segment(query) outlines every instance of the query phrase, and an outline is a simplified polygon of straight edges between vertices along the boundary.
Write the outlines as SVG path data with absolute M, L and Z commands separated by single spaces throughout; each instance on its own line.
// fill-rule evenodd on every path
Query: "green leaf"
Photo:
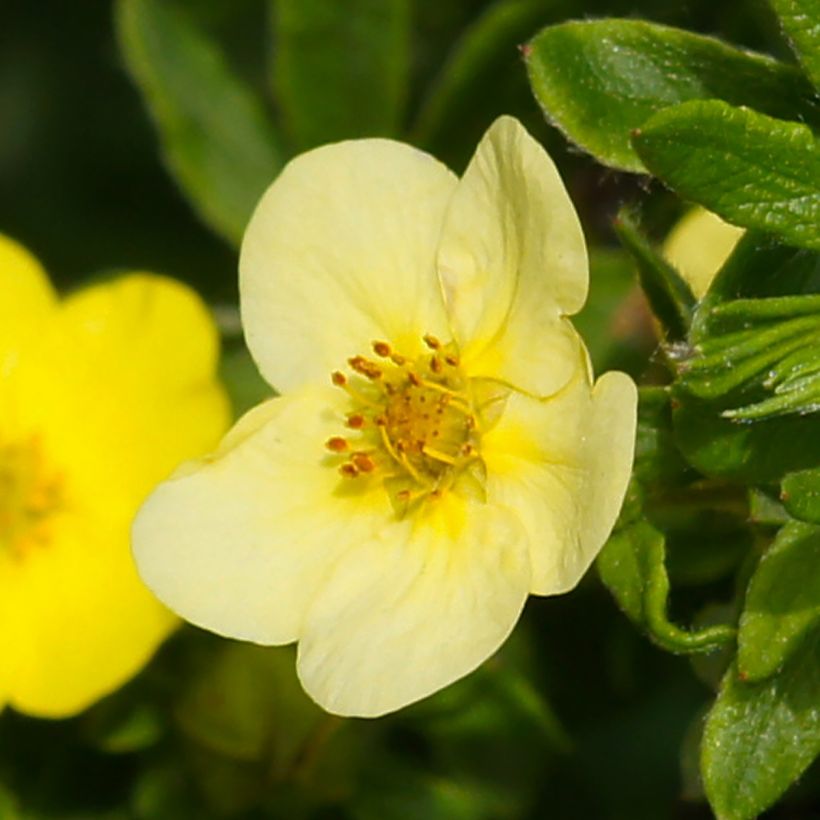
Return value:
M 820 524 L 820 467 L 787 474 L 784 478 L 781 487 L 781 499 L 787 511 L 796 518 L 813 523 Z
M 394 136 L 401 123 L 407 90 L 409 66 L 410 9 L 408 0 L 347 0 L 341 3 L 322 0 L 273 0 L 270 5 L 273 31 L 272 78 L 273 90 L 287 130 L 297 149 L 303 150 L 325 142 L 363 136 Z
M 197 30 L 189 20 L 167 0 L 117 0 L 116 21 L 120 46 L 128 69 L 141 92 L 158 130 L 163 156 L 177 182 L 203 220 L 233 244 L 238 244 L 255 203 L 280 168 L 282 158 L 271 126 L 258 100 L 231 72 L 218 47 Z
M 627 209 L 622 209 L 615 223 L 615 230 L 622 244 L 631 254 L 637 265 L 640 281 L 652 309 L 658 319 L 667 330 L 668 337 L 672 340 L 679 340 L 687 335 L 691 323 L 695 299 L 688 285 L 677 272 L 650 244 L 640 231 L 636 222 Z
M 780 120 L 718 101 L 696 101 L 669 108 L 654 115 L 633 134 L 633 144 L 647 168 L 684 198 L 700 203 L 733 224 L 769 232 L 781 237 L 788 243 L 817 250 L 820 246 L 820 145 L 807 125 Z
M 771 805 L 808 766 L 820 751 L 820 665 L 817 661 L 820 651 L 820 630 L 809 636 L 779 674 L 759 683 L 742 683 L 734 665 L 728 671 L 716 702 L 707 720 L 702 750 L 701 765 L 706 794 L 718 820 L 751 820 Z
M 571 140 L 609 166 L 629 171 L 643 172 L 646 166 L 630 144 L 630 133 L 660 109 L 690 100 L 717 98 L 736 105 L 745 105 L 782 118 L 817 117 L 811 106 L 812 89 L 797 70 L 765 56 L 734 48 L 719 40 L 648 22 L 612 19 L 569 22 L 543 29 L 526 47 L 525 54 L 532 89 L 548 120 Z
M 274 391 L 262 378 L 256 365 L 243 342 L 226 344 L 220 359 L 219 376 L 229 395 L 235 419 L 255 406 L 275 395 Z
M 597 568 L 601 579 L 613 595 L 621 609 L 633 622 L 647 630 L 654 642 L 668 651 L 678 653 L 709 652 L 734 640 L 735 629 L 726 625 L 709 626 L 697 631 L 684 630 L 669 621 L 667 615 L 670 586 L 665 564 L 665 547 L 663 534 L 645 520 L 635 507 L 641 505 L 633 491 L 632 498 L 628 500 L 626 515 L 630 517 L 630 507 L 635 519 L 618 530 L 609 540 L 597 560 Z
M 644 386 L 639 388 L 639 397 L 634 474 L 644 486 L 655 486 L 662 483 L 676 484 L 692 476 L 692 472 L 683 460 L 674 443 L 672 428 L 671 399 L 669 389 L 664 387 Z
M 797 648 L 809 630 L 820 624 L 820 528 L 799 522 L 791 522 L 783 527 L 761 560 L 750 582 L 740 623 L 738 641 L 738 666 L 741 676 L 752 681 L 763 679 L 775 673 Z
M 791 247 L 766 234 L 749 231 L 742 236 L 735 249 L 713 280 L 708 291 L 696 308 L 690 339 L 693 344 L 698 344 L 706 339 L 716 331 L 712 324 L 712 318 L 718 306 L 733 300 L 789 296 L 797 294 L 820 294 L 820 253 Z
M 734 396 L 715 399 L 702 399 L 673 387 L 673 424 L 676 443 L 687 461 L 694 467 L 709 476 L 734 479 L 754 484 L 780 481 L 786 473 L 816 466 L 820 461 L 820 419 L 817 415 L 803 416 L 797 414 L 760 420 L 753 423 L 738 421 L 724 417 L 724 412 L 737 406 Z
M 820 2 L 816 0 L 770 0 L 771 5 L 776 11 L 785 34 L 807 74 L 819 91 L 820 89 Z

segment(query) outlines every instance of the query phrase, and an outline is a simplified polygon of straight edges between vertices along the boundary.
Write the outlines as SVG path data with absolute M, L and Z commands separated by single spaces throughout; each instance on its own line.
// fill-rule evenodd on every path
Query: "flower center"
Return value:
M 425 499 L 440 497 L 443 492 L 453 489 L 483 496 L 485 472 L 480 456 L 480 442 L 485 402 L 478 402 L 474 384 L 462 372 L 455 347 L 441 344 L 435 337 L 425 336 L 424 341 L 430 352 L 412 360 L 392 350 L 386 342 L 377 341 L 372 345 L 376 360 L 357 355 L 349 359 L 350 375 L 337 371 L 332 374 L 333 383 L 349 393 L 351 405 L 346 424 L 350 434 L 329 438 L 326 448 L 335 455 L 339 471 L 346 479 L 361 481 L 377 477 L 382 481 L 398 514 L 403 515 L 413 505 Z
M 60 476 L 47 468 L 39 438 L 33 436 L 20 442 L 6 443 L 0 442 L 0 552 L 7 549 L 15 559 L 22 559 L 31 549 L 46 545 L 50 539 L 50 517 L 61 505 L 63 498 L 63 484 Z

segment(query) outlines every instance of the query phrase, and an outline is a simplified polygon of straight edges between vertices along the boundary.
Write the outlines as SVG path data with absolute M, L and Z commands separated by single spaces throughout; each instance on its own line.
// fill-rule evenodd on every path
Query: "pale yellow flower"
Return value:
M 225 396 L 214 380 L 218 337 L 203 305 L 187 288 L 170 280 L 146 274 L 133 274 L 86 289 L 60 303 L 38 262 L 19 245 L 0 236 L 0 702 L 35 715 L 57 717 L 75 713 L 122 684 L 143 665 L 177 620 L 146 591 L 134 568 L 129 549 L 129 527 L 133 515 L 152 487 L 179 463 L 213 447 L 229 422 Z
M 728 224 L 715 214 L 697 205 L 686 213 L 672 229 L 663 245 L 663 255 L 678 271 L 687 282 L 696 298 L 700 299 L 705 295 L 714 277 L 731 253 L 744 232 L 741 228 Z
M 461 180 L 432 157 L 401 143 L 373 138 L 325 146 L 294 159 L 264 195 L 245 234 L 240 263 L 241 308 L 248 344 L 265 378 L 283 392 L 241 419 L 212 457 L 185 467 L 154 493 L 136 519 L 133 537 L 139 571 L 158 596 L 186 619 L 222 634 L 269 645 L 298 641 L 298 673 L 307 692 L 327 710 L 344 715 L 376 716 L 418 700 L 470 672 L 500 646 L 515 625 L 529 592 L 552 595 L 574 588 L 608 536 L 623 499 L 633 457 L 636 389 L 625 374 L 608 373 L 593 386 L 585 347 L 567 318 L 585 302 L 588 279 L 582 230 L 558 174 L 545 152 L 514 119 L 502 118 L 489 129 Z

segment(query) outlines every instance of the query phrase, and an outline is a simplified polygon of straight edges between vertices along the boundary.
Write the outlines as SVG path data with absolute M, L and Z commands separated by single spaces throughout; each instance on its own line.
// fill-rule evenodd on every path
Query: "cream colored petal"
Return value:
M 214 456 L 189 464 L 155 490 L 137 516 L 132 531 L 133 552 L 143 580 L 165 604 L 191 622 L 224 635 L 265 644 L 283 644 L 297 639 L 306 607 L 335 560 L 353 544 L 371 535 L 391 510 L 384 490 L 351 494 L 324 442 L 343 431 L 342 392 L 331 388 L 306 388 L 260 405 L 240 420 Z
M 519 523 L 503 509 L 462 501 L 451 494 L 436 502 L 426 517 L 395 522 L 345 556 L 320 589 L 306 619 L 298 650 L 298 674 L 307 692 L 326 710 L 341 715 L 373 717 L 393 711 L 429 695 L 468 673 L 496 651 L 514 627 L 527 596 L 531 571 Z
M 553 398 L 540 401 L 521 394 L 511 394 L 500 422 L 485 437 L 481 444 L 488 470 L 488 496 L 491 503 L 504 504 L 516 513 L 528 534 L 533 571 L 532 593 L 546 595 L 564 592 L 575 586 L 606 541 L 618 515 L 630 475 L 634 451 L 637 395 L 634 383 L 627 375 L 613 371 L 602 376 L 591 391 L 584 371 L 579 371 L 573 382 Z
M 680 220 L 669 234 L 664 244 L 663 251 L 665 257 L 681 274 L 690 286 L 695 296 L 699 299 L 704 296 L 712 280 L 732 251 L 744 232 L 741 228 L 728 224 L 715 214 L 701 207 L 695 207 Z
M 23 246 L 0 234 L 0 378 L 16 361 L 22 347 L 40 332 L 43 322 L 49 317 L 56 302 L 56 296 L 45 272 L 36 259 Z
M 499 378 L 522 390 L 540 396 L 551 395 L 570 379 L 579 348 L 569 323 L 560 317 L 578 312 L 587 297 L 588 277 L 586 247 L 578 218 L 554 164 L 543 149 L 514 118 L 502 117 L 487 131 L 456 190 L 448 210 L 438 258 L 439 270 L 455 336 L 462 347 L 462 359 L 471 375 Z
M 23 557 L 0 556 L 0 689 L 17 710 L 44 717 L 65 717 L 76 713 L 118 688 L 145 664 L 157 646 L 176 624 L 176 618 L 156 601 L 137 576 L 128 551 L 128 522 L 97 519 L 88 511 L 75 510 L 61 516 L 53 528 L 53 538 L 47 543 L 33 544 Z
M 342 367 L 349 356 L 369 353 L 371 341 L 384 339 L 411 356 L 419 351 L 423 333 L 446 336 L 447 325 L 435 272 L 435 252 L 445 209 L 456 183 L 455 176 L 434 158 L 407 145 L 382 139 L 369 139 L 330 144 L 302 155 L 291 161 L 261 199 L 245 234 L 240 257 L 240 289 L 242 317 L 248 345 L 267 382 L 284 391 L 305 383 L 327 380 L 330 372 Z

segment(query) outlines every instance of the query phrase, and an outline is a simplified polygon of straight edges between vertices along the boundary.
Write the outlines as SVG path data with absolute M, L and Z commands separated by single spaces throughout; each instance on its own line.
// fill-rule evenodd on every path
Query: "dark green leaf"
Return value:
M 691 471 L 683 460 L 675 445 L 672 430 L 672 418 L 669 388 L 661 387 L 640 387 L 639 398 L 634 472 L 636 477 L 645 486 L 653 486 L 659 483 L 680 483 Z
M 761 560 L 749 584 L 738 636 L 738 667 L 744 679 L 759 680 L 774 674 L 797 648 L 807 632 L 820 623 L 820 528 L 799 522 L 792 522 L 783 527 Z
M 484 95 L 487 83 L 493 81 L 496 74 L 507 66 L 511 56 L 517 56 L 516 48 L 537 26 L 568 12 L 571 3 L 566 0 L 498 0 L 469 26 L 455 45 L 444 66 L 425 97 L 412 132 L 413 142 L 427 146 L 472 113 L 470 109 Z
M 225 643 L 183 696 L 177 708 L 177 717 L 187 735 L 206 748 L 222 756 L 251 762 L 265 756 L 272 772 L 283 771 L 289 767 L 301 746 L 324 716 L 302 691 L 296 679 L 293 653 L 290 649 L 262 647 L 247 643 Z
M 629 251 L 636 263 L 641 284 L 655 315 L 665 328 L 670 340 L 678 340 L 686 337 L 691 322 L 695 299 L 688 285 L 674 269 L 650 244 L 640 231 L 636 222 L 627 210 L 623 209 L 619 214 L 615 224 L 615 230 L 623 246 Z
M 782 481 L 781 498 L 786 509 L 792 516 L 813 523 L 820 524 L 820 467 L 787 474 Z
M 348 0 L 342 3 L 323 0 L 273 0 L 271 6 L 273 33 L 273 89 L 285 126 L 297 149 L 303 150 L 325 142 L 363 136 L 393 136 L 401 123 L 408 83 L 410 18 L 408 0 Z
M 707 720 L 702 751 L 701 765 L 706 793 L 719 820 L 751 820 L 771 805 L 806 768 L 820 751 L 820 665 L 817 661 L 820 651 L 820 630 L 808 637 L 780 673 L 763 682 L 751 684 L 741 682 L 734 664 L 727 672 L 719 696 Z
M 809 77 L 814 83 L 816 88 L 820 91 L 820 2 L 816 0 L 769 0 L 778 14 L 784 32 Z
M 653 640 L 664 649 L 678 653 L 708 652 L 734 640 L 735 630 L 727 625 L 709 626 L 695 632 L 683 630 L 668 620 L 667 610 L 670 587 L 665 564 L 665 546 L 662 534 L 638 514 L 637 519 L 621 527 L 609 540 L 597 560 L 597 567 L 600 577 L 627 616 L 638 625 L 646 629 Z M 627 503 L 633 507 L 639 503 L 634 496 Z
M 673 423 L 676 442 L 687 461 L 694 467 L 709 476 L 735 479 L 751 483 L 765 483 L 779 481 L 786 473 L 816 466 L 820 461 L 820 419 L 816 414 L 808 416 L 792 415 L 761 420 L 753 423 L 733 420 L 724 416 L 725 411 L 738 406 L 733 396 L 716 399 L 702 399 L 677 389 L 673 389 Z
M 746 105 L 782 118 L 815 117 L 811 104 L 812 89 L 798 71 L 764 56 L 736 49 L 718 40 L 651 23 L 631 20 L 601 20 L 565 23 L 542 30 L 526 48 L 526 58 L 532 89 L 548 120 L 565 133 L 568 138 L 606 164 L 629 171 L 643 172 L 646 168 L 630 143 L 630 133 L 657 111 L 688 100 L 718 98 L 736 105 Z
M 820 250 L 820 145 L 807 125 L 777 119 L 718 101 L 693 101 L 663 110 L 649 119 L 633 135 L 633 144 L 647 168 L 684 198 L 700 203 L 734 224 L 772 233 L 797 246 Z
M 217 46 L 196 29 L 188 19 L 167 0 L 117 0 L 116 19 L 121 49 L 132 77 L 142 93 L 159 133 L 162 151 L 167 164 L 181 188 L 204 221 L 234 244 L 238 244 L 252 210 L 261 194 L 280 168 L 281 158 L 272 128 L 260 104 L 231 72 Z
M 690 340 L 697 345 L 713 334 L 712 319 L 715 308 L 723 303 L 741 299 L 779 297 L 789 295 L 820 293 L 820 253 L 790 247 L 765 234 L 749 231 L 741 238 L 732 254 L 712 281 L 708 291 L 696 308 Z

